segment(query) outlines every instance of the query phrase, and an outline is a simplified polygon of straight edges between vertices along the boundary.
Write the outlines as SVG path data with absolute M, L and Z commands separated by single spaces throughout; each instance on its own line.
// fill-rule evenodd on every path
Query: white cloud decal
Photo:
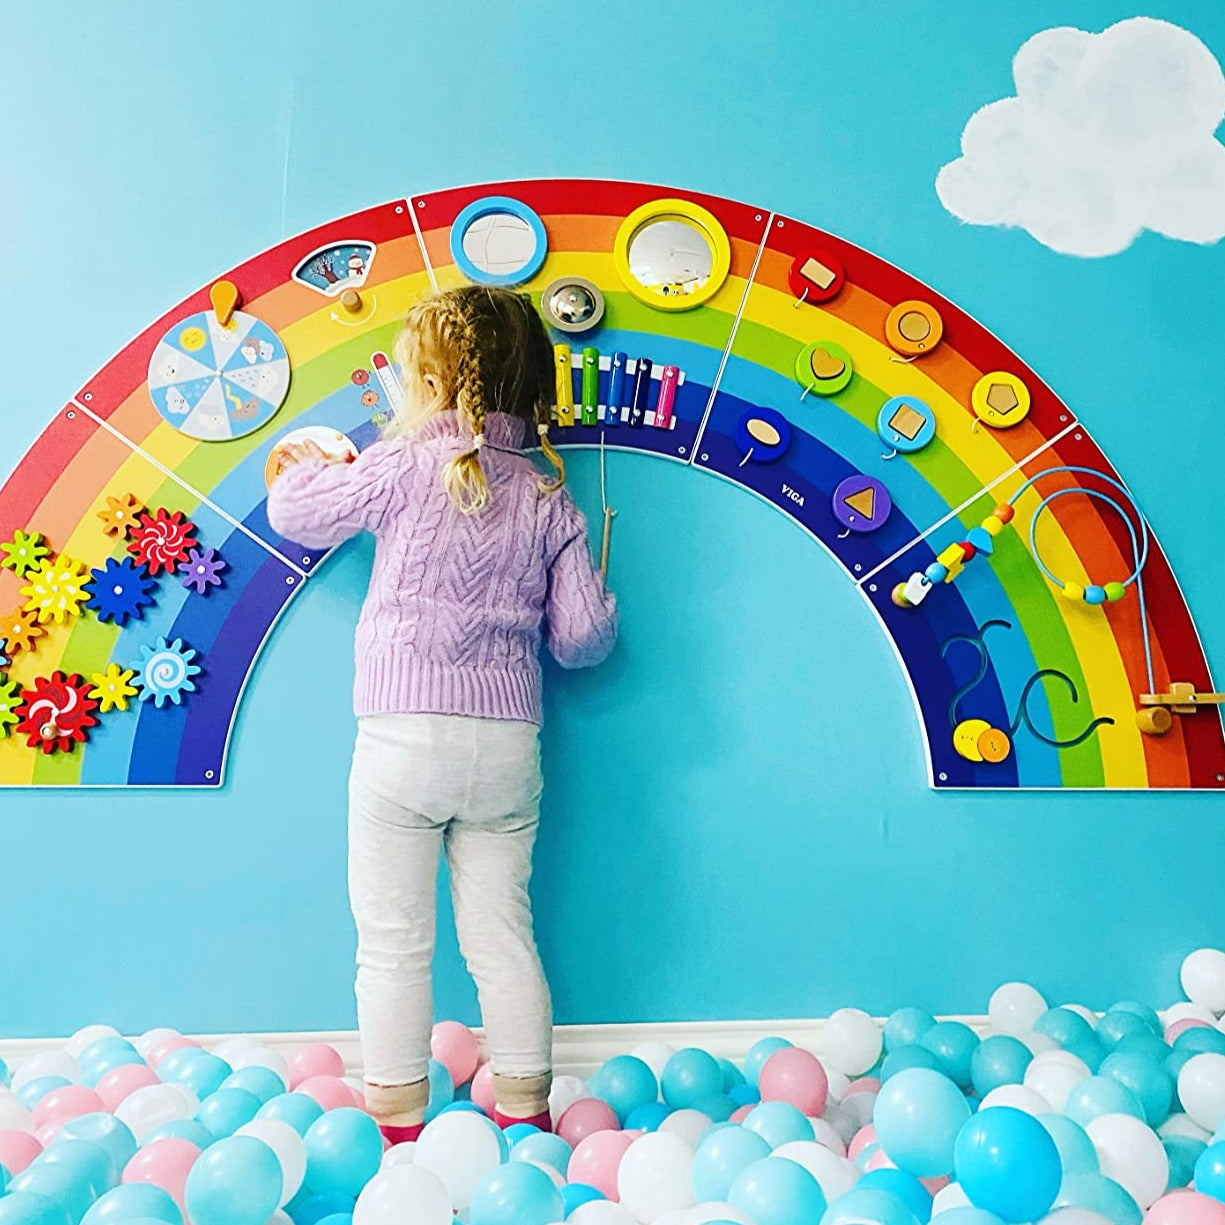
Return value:
M 1105 256 L 1124 250 L 1145 228 L 1187 242 L 1212 243 L 1225 236 L 1225 148 L 1213 135 L 1225 116 L 1225 79 L 1220 65 L 1200 39 L 1177 25 L 1143 17 L 1120 22 L 1097 35 L 1069 27 L 1047 29 L 1027 40 L 1012 62 L 1017 95 L 989 104 L 972 115 L 962 135 L 962 156 L 940 169 L 935 186 L 943 206 L 961 220 L 980 225 L 1020 227 L 1057 252 L 1081 256 Z

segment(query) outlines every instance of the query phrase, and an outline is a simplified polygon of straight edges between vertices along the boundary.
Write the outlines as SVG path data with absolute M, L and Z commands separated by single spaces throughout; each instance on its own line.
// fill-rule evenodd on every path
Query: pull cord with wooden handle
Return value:
M 601 494 L 604 518 L 600 568 L 601 575 L 606 581 L 608 572 L 612 521 L 616 512 L 607 503 L 605 453 L 603 432 L 601 432 L 600 449 L 600 464 Z

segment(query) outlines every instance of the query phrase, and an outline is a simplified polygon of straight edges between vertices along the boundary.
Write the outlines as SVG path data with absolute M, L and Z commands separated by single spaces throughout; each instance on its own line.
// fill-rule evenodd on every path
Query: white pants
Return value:
M 349 789 L 349 891 L 358 934 L 356 993 L 365 1079 L 372 1086 L 404 1086 L 426 1077 L 432 1024 L 431 965 L 434 951 L 437 874 L 440 848 L 446 846 L 459 946 L 476 984 L 493 1071 L 500 1077 L 535 1077 L 551 1069 L 551 1000 L 534 940 L 528 887 L 542 785 L 537 727 L 530 723 L 438 715 L 391 715 L 360 718 Z

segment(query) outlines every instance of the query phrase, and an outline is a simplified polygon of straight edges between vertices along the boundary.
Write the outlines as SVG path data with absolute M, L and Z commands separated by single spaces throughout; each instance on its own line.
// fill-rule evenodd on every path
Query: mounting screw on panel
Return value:
M 207 770 L 205 773 L 205 778 L 208 780 L 212 780 L 215 776 L 215 770 Z

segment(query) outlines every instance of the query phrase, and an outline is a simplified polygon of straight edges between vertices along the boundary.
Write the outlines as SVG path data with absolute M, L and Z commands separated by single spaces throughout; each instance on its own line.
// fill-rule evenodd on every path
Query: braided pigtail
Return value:
M 443 471 L 443 484 L 456 507 L 463 513 L 469 515 L 477 514 L 489 504 L 490 494 L 487 478 L 480 461 L 480 453 L 484 443 L 484 423 L 487 410 L 479 338 L 470 321 L 461 313 L 457 322 L 455 347 L 458 357 L 455 394 L 457 412 L 474 434 L 472 448 L 446 462 Z

